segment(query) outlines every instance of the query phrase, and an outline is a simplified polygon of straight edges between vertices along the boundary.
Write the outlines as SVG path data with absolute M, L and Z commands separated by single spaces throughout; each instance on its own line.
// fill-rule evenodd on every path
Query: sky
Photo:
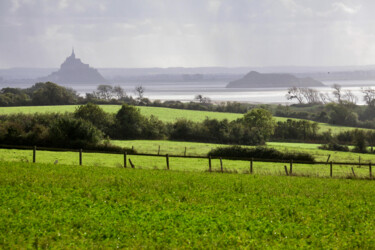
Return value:
M 213 66 L 236 67 L 299 66 L 324 66 L 369 65 L 375 64 L 375 1 L 370 0 L 200 0 L 0 0 L 0 68 L 23 67 L 59 67 L 74 47 L 77 56 L 84 62 L 98 68 L 143 67 L 200 67 Z

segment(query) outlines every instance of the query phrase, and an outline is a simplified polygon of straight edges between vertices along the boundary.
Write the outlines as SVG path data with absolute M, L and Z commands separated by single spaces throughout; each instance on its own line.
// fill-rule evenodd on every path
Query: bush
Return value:
M 95 127 L 91 122 L 86 121 L 82 119 L 77 119 L 69 117 L 61 117 L 53 123 L 50 129 L 50 144 L 54 146 L 60 147 L 81 148 L 96 145 L 101 141 L 102 137 L 102 132 Z
M 111 127 L 114 122 L 112 116 L 104 111 L 101 107 L 95 104 L 91 103 L 87 103 L 86 105 L 82 105 L 76 108 L 74 115 L 75 118 L 80 118 L 82 119 L 90 122 L 99 129 L 106 133 L 108 133 L 109 128 Z
M 107 152 L 112 153 L 110 152 L 122 153 L 127 152 L 125 153 L 135 154 L 137 153 L 136 150 L 135 150 L 131 148 L 126 148 L 110 144 L 106 143 L 102 144 L 94 145 L 89 145 L 86 147 L 83 148 L 86 150 L 90 150 L 103 152 Z
M 305 153 L 291 152 L 281 152 L 275 149 L 266 147 L 262 147 L 248 148 L 237 146 L 233 146 L 229 147 L 221 147 L 211 150 L 208 155 L 215 156 L 227 157 L 250 158 L 264 159 L 283 160 L 307 161 L 312 162 L 315 160 L 313 156 L 309 154 Z
M 338 151 L 348 152 L 349 150 L 348 146 L 344 145 L 341 145 L 335 142 L 329 142 L 331 143 L 324 144 L 320 146 L 319 145 L 319 149 L 327 150 Z

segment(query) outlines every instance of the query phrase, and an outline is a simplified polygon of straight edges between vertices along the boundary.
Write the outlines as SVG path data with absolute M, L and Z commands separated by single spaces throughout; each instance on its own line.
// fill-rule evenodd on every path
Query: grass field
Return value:
M 115 140 L 111 143 L 123 147 L 134 147 L 137 152 L 142 153 L 157 154 L 160 146 L 160 154 L 184 155 L 186 146 L 186 154 L 194 156 L 194 155 L 203 156 L 207 155 L 210 150 L 219 147 L 225 147 L 229 145 L 204 143 L 171 141 L 143 140 L 139 140 L 119 141 Z M 349 152 L 330 151 L 318 149 L 319 144 L 295 143 L 290 143 L 268 142 L 267 145 L 283 152 L 287 151 L 292 152 L 301 152 L 308 153 L 314 156 L 317 161 L 326 161 L 331 154 L 330 161 L 343 162 L 358 162 L 360 157 L 362 162 L 368 162 L 370 161 L 375 162 L 375 154 L 365 154 Z
M 9 249 L 32 248 L 195 248 L 249 248 L 254 249 L 282 248 L 369 249 L 375 245 L 375 181 L 358 180 L 248 175 L 109 168 L 90 166 L 73 166 L 46 164 L 12 163 L 0 161 L 0 248 Z
M 165 108 L 153 107 L 138 107 L 143 115 L 148 116 L 155 115 L 161 120 L 165 122 L 173 122 L 179 119 L 183 118 L 198 122 L 203 120 L 207 117 L 211 119 L 217 119 L 219 120 L 228 119 L 229 121 L 234 120 L 243 116 L 242 114 L 202 111 L 185 110 Z M 13 107 L 0 107 L 0 115 L 4 114 L 25 113 L 34 113 L 57 112 L 74 112 L 77 106 L 78 105 L 63 105 L 59 106 L 35 106 Z M 351 127 L 337 126 L 324 123 L 319 123 L 321 133 L 322 132 L 331 129 L 333 133 L 337 133 L 348 130 L 352 130 L 356 128 Z M 115 113 L 119 110 L 120 106 L 118 105 L 101 105 L 104 111 L 110 113 Z M 284 121 L 289 118 L 278 117 L 274 117 L 276 121 Z
M 64 152 L 42 151 L 38 150 L 36 156 L 37 163 L 44 163 L 51 164 L 57 161 L 56 166 L 65 165 L 70 165 L 79 167 L 79 152 Z M 88 166 L 100 166 L 114 168 L 123 168 L 124 160 L 123 155 L 119 154 L 93 153 L 89 153 L 83 152 L 83 165 Z M 204 172 L 208 170 L 208 159 L 204 158 L 196 158 L 170 157 L 169 161 L 171 170 L 185 172 Z M 313 165 L 303 164 L 299 164 L 293 163 L 293 173 L 297 175 L 304 175 L 314 177 L 329 177 L 330 173 L 330 168 L 328 164 L 317 164 Z M 128 155 L 128 160 L 130 157 L 136 168 L 147 169 L 166 169 L 166 159 L 163 155 L 158 157 L 152 156 L 146 156 Z M 282 163 L 260 162 L 256 161 L 253 166 L 254 174 L 265 175 L 285 175 L 284 165 L 290 166 L 288 163 Z M 0 149 L 0 161 L 19 162 L 32 162 L 32 150 L 16 150 Z M 355 172 L 358 177 L 369 177 L 369 168 L 366 166 L 343 166 L 335 164 L 333 170 L 333 176 L 342 178 L 352 176 L 351 167 L 354 167 Z M 248 173 L 250 164 L 248 161 L 223 160 L 223 164 L 225 171 L 239 173 Z M 212 159 L 212 167 L 213 171 L 220 171 L 220 161 L 217 159 Z M 128 162 L 126 166 L 130 167 Z

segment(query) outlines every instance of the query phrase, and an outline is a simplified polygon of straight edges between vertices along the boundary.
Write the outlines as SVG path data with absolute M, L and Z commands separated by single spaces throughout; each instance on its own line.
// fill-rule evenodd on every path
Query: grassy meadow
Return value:
M 207 117 L 211 119 L 216 119 L 220 120 L 227 119 L 230 121 L 243 117 L 243 114 L 202 111 L 186 110 L 176 109 L 157 107 L 146 107 L 142 106 L 137 108 L 139 108 L 142 115 L 149 116 L 153 115 L 158 117 L 161 120 L 165 122 L 173 122 L 177 120 L 182 118 L 190 120 L 197 122 L 202 121 Z M 57 112 L 74 112 L 79 105 L 62 105 L 60 106 L 33 106 L 11 107 L 0 107 L 0 115 L 8 114 L 23 113 L 30 114 L 34 113 Z M 352 130 L 356 128 L 350 127 L 332 125 L 325 123 L 319 123 L 321 133 L 322 132 L 327 131 L 331 129 L 333 133 L 337 133 L 348 130 Z M 116 113 L 120 109 L 120 105 L 100 105 L 102 109 L 106 112 L 111 113 Z M 283 117 L 274 117 L 276 121 L 284 121 L 288 119 Z M 292 118 L 298 120 L 298 119 Z
M 114 140 L 110 143 L 123 147 L 132 147 L 140 153 L 157 154 L 160 146 L 160 154 L 184 155 L 186 146 L 186 156 L 206 156 L 210 150 L 219 147 L 226 147 L 230 145 L 215 144 L 209 143 L 186 142 L 159 140 L 130 140 L 124 141 L 118 140 Z M 317 149 L 321 144 L 295 143 L 268 142 L 267 146 L 281 151 L 298 152 L 308 153 L 314 156 L 316 161 L 326 161 L 331 154 L 330 161 L 343 162 L 358 162 L 359 158 L 361 158 L 361 162 L 368 162 L 370 161 L 375 162 L 375 154 L 366 154 L 350 152 L 342 152 Z
M 335 249 L 372 248 L 375 243 L 375 197 L 375 182 L 364 180 L 314 178 L 228 174 L 109 168 L 97 166 L 77 166 L 45 164 L 13 163 L 0 161 L 0 248 L 9 249 L 44 248 L 258 248 L 322 248 Z
M 79 167 L 79 152 L 66 152 L 44 151 L 38 150 L 36 154 L 36 163 L 54 164 L 57 168 L 61 165 L 69 165 Z M 83 166 L 90 166 L 116 168 L 123 168 L 124 164 L 124 157 L 120 154 L 94 153 L 83 152 Z M 208 159 L 202 158 L 169 157 L 170 170 L 182 172 L 204 172 L 208 171 Z M 127 155 L 131 160 L 137 169 L 157 169 L 162 170 L 166 169 L 166 159 L 164 155 L 155 156 Z M 296 175 L 316 177 L 330 177 L 330 168 L 328 164 L 316 164 L 312 165 L 306 164 L 299 164 L 293 163 L 293 173 Z M 253 173 L 259 175 L 285 175 L 284 164 L 289 167 L 289 163 L 277 163 L 256 161 L 253 165 Z M 0 149 L 0 161 L 17 162 L 23 162 L 27 163 L 32 162 L 32 150 Z M 334 165 L 333 170 L 333 177 L 341 178 L 352 177 L 352 172 L 351 167 L 355 169 L 355 174 L 359 177 L 369 177 L 369 168 L 366 166 L 358 166 Z M 223 166 L 225 171 L 242 174 L 249 173 L 250 165 L 249 161 L 235 160 L 227 160 L 223 159 Z M 217 159 L 212 159 L 212 171 L 220 171 L 220 161 Z M 362 159 L 362 162 L 366 162 L 370 159 Z M 130 167 L 129 162 L 127 162 L 127 167 Z

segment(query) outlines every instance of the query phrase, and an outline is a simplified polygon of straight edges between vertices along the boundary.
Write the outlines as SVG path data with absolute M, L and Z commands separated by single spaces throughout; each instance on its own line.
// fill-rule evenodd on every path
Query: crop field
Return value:
M 114 140 L 110 143 L 123 147 L 133 147 L 138 153 L 157 154 L 160 146 L 160 154 L 184 155 L 186 146 L 186 156 L 206 156 L 210 150 L 219 147 L 227 147 L 228 145 L 205 143 L 187 142 L 156 140 L 130 140 L 126 141 Z M 371 162 L 375 163 L 375 154 L 366 154 L 350 152 L 342 152 L 317 149 L 320 144 L 296 143 L 267 142 L 267 146 L 274 148 L 283 152 L 297 152 L 308 153 L 314 156 L 316 161 L 326 161 L 330 154 L 330 161 L 343 162 L 357 162 L 361 159 L 361 162 Z
M 70 165 L 79 167 L 79 152 L 59 152 L 38 150 L 36 154 L 36 163 L 54 164 L 57 168 L 61 165 Z M 98 166 L 114 168 L 124 168 L 124 158 L 122 154 L 92 153 L 84 152 L 82 157 L 83 165 L 88 166 Z M 208 171 L 208 158 L 203 158 L 169 157 L 170 170 L 174 171 L 189 172 L 204 172 Z M 293 163 L 293 174 L 302 176 L 321 177 L 330 177 L 330 168 L 329 164 L 313 164 L 315 165 Z M 167 169 L 165 155 L 156 156 L 128 155 L 131 160 L 137 169 Z M 285 164 L 289 169 L 289 163 L 276 163 L 270 162 L 254 161 L 253 168 L 253 173 L 259 175 L 285 175 Z M 353 167 L 357 177 L 369 177 L 369 167 L 355 165 L 351 166 L 334 164 L 333 169 L 333 177 L 341 178 L 352 177 L 352 172 L 351 168 Z M 0 161 L 17 162 L 32 162 L 32 150 L 0 149 Z M 223 167 L 225 172 L 244 174 L 250 173 L 250 162 L 242 160 L 229 160 L 223 159 Z M 221 170 L 220 159 L 212 159 L 212 171 L 216 172 Z M 127 167 L 130 167 L 129 162 L 127 162 Z M 366 162 L 364 159 L 362 162 Z
M 14 163 L 0 161 L 0 248 L 18 249 L 23 248 L 279 248 L 316 248 L 335 249 L 372 248 L 375 243 L 375 182 L 367 180 L 314 178 L 229 174 L 109 168 L 94 166 L 75 166 L 46 164 Z
M 230 121 L 240 118 L 244 115 L 240 114 L 232 113 L 227 113 L 204 111 L 185 110 L 156 107 L 138 107 L 143 115 L 148 116 L 155 115 L 161 120 L 165 122 L 173 122 L 177 120 L 182 118 L 190 120 L 197 122 L 202 121 L 207 117 L 211 119 L 216 119 L 220 120 L 227 119 Z M 60 106 L 34 106 L 12 107 L 0 107 L 0 115 L 4 114 L 25 113 L 29 114 L 34 113 L 59 112 L 74 112 L 78 105 L 62 105 Z M 348 130 L 352 130 L 356 128 L 351 127 L 339 126 L 332 125 L 325 123 L 319 123 L 321 133 L 322 132 L 327 131 L 331 128 L 332 133 L 337 133 Z M 120 105 L 101 105 L 104 111 L 110 113 L 116 113 L 120 109 Z M 288 119 L 283 117 L 274 117 L 276 121 L 284 121 Z M 297 119 L 293 118 L 295 120 L 301 120 Z

